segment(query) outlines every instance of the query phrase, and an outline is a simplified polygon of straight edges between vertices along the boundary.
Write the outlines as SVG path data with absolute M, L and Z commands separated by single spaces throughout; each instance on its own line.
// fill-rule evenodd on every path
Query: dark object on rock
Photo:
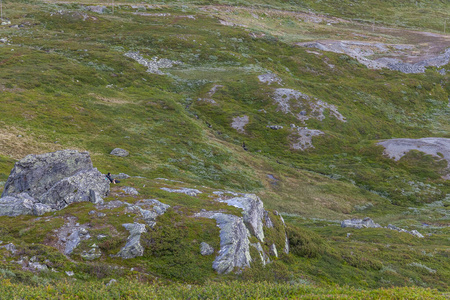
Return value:
M 40 215 L 46 212 L 54 210 L 59 210 L 72 203 L 86 201 L 90 201 L 93 193 L 99 197 L 106 196 L 109 192 L 109 185 L 102 174 L 95 167 L 94 169 L 88 152 L 79 152 L 75 150 L 64 150 L 55 152 L 38 155 L 29 155 L 16 163 L 7 180 L 0 202 L 0 215 L 7 215 L 11 216 L 16 215 L 29 214 Z
M 116 156 L 121 157 L 125 157 L 129 155 L 129 152 L 123 149 L 119 148 L 116 148 L 112 150 L 110 154 Z

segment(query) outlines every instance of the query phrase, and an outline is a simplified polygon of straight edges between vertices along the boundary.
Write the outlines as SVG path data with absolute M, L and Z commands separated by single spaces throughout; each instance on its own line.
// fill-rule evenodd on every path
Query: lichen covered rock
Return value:
M 10 174 L 5 185 L 3 193 L 0 199 L 0 215 L 14 216 L 26 214 L 37 215 L 41 215 L 47 212 L 61 209 L 72 203 L 91 200 L 93 194 L 101 198 L 109 193 L 109 184 L 104 177 L 92 164 L 89 153 L 85 152 L 79 152 L 75 150 L 64 150 L 55 152 L 38 155 L 29 155 L 16 163 Z

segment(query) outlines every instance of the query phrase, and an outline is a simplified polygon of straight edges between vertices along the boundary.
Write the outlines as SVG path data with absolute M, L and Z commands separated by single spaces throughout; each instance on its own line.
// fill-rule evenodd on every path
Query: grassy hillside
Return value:
M 365 288 L 400 286 L 419 286 L 447 290 L 449 281 L 449 182 L 441 177 L 447 172 L 447 161 L 416 151 L 410 152 L 398 161 L 387 158 L 377 140 L 395 138 L 449 137 L 449 76 L 432 67 L 422 74 L 406 74 L 396 71 L 370 69 L 347 55 L 296 46 L 298 42 L 332 39 L 416 45 L 419 52 L 425 38 L 415 30 L 435 32 L 442 44 L 449 43 L 443 25 L 449 19 L 450 4 L 444 1 L 247 1 L 122 1 L 114 5 L 92 1 L 3 1 L 3 13 L 12 23 L 0 27 L 0 109 L 0 190 L 4 184 L 15 161 L 31 153 L 40 153 L 70 148 L 90 151 L 95 166 L 101 171 L 142 177 L 125 180 L 123 184 L 138 188 L 142 198 L 156 198 L 177 208 L 159 222 L 170 225 L 175 218 L 179 224 L 174 230 L 151 233 L 168 244 L 150 251 L 144 257 L 128 263 L 108 257 L 97 263 L 84 262 L 79 255 L 71 262 L 53 248 L 32 246 L 33 241 L 51 246 L 51 231 L 62 226 L 64 217 L 71 215 L 94 226 L 99 234 L 107 230 L 87 216 L 93 204 L 77 204 L 46 219 L 1 217 L 0 240 L 19 244 L 27 256 L 53 254 L 60 270 L 73 269 L 80 281 L 95 281 L 113 277 L 128 276 L 151 282 L 157 277 L 164 281 L 202 283 L 209 279 L 284 282 L 325 286 L 336 284 Z M 212 261 L 194 254 L 194 241 L 200 238 L 218 246 L 218 233 L 213 222 L 196 224 L 187 215 L 202 209 L 216 209 L 207 196 L 217 189 L 257 193 L 267 208 L 281 211 L 299 244 L 292 244 L 293 254 L 281 258 L 265 268 L 257 265 L 239 275 L 217 276 L 210 267 Z M 46 285 L 64 278 L 63 274 L 34 275 L 13 264 L 14 259 L 1 250 L 6 258 L 0 265 L 0 277 L 11 284 Z M 409 230 L 417 229 L 427 237 L 423 239 L 385 229 L 352 230 L 340 228 L 340 220 L 368 216 L 384 226 L 390 223 Z M 117 253 L 127 235 L 121 224 L 134 219 L 118 210 L 116 215 L 107 216 L 108 223 L 117 230 L 117 236 L 101 245 L 106 253 Z M 276 100 L 279 89 L 290 89 L 305 95 L 315 103 L 327 103 L 322 112 L 316 111 L 305 100 L 301 106 L 283 96 Z M 147 72 L 147 68 L 124 54 L 138 51 L 143 58 L 156 64 L 162 59 L 177 61 L 170 67 L 161 67 L 158 74 Z M 312 146 L 303 151 L 292 146 L 300 139 L 294 127 L 307 127 L 324 133 L 312 138 Z M 161 186 L 197 187 L 206 193 L 198 199 L 161 192 Z M 116 146 L 128 150 L 131 156 L 122 158 L 108 155 Z M 272 73 L 275 79 L 270 85 L 257 77 Z M 106 5 L 102 13 L 89 10 L 87 5 Z M 304 122 L 297 117 L 303 110 L 313 117 Z M 366 297 L 370 292 L 352 290 L 354 297 Z M 241 118 L 249 121 L 240 127 L 232 124 Z M 279 287 L 289 297 L 292 289 L 283 285 Z M 112 271 L 110 265 L 119 265 L 127 270 Z M 386 291 L 400 296 L 410 290 Z M 291 111 L 285 112 L 281 103 L 289 103 Z M 345 123 L 333 112 L 333 107 L 345 118 Z M 389 297 L 379 291 L 369 297 Z M 313 290 L 324 297 L 330 290 Z M 177 180 L 184 183 L 165 182 L 156 178 Z M 50 291 L 36 290 L 44 298 Z M 283 126 L 276 131 L 267 126 Z M 183 255 L 175 249 L 188 249 Z M 123 198 L 113 195 L 108 200 Z

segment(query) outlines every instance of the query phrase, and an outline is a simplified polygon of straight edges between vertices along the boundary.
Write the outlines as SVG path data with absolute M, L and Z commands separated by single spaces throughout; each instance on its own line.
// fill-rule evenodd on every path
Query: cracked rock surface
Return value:
M 51 153 L 47 153 L 39 155 L 29 155 L 17 162 L 11 172 L 6 182 L 0 203 L 0 215 L 14 216 L 26 214 L 36 215 L 40 215 L 53 210 L 59 210 L 73 203 L 84 201 L 91 201 L 91 196 L 94 195 L 99 197 L 106 196 L 109 192 L 109 184 L 105 179 L 104 175 L 99 172 L 92 164 L 89 153 L 85 152 L 79 152 L 75 150 L 64 150 Z

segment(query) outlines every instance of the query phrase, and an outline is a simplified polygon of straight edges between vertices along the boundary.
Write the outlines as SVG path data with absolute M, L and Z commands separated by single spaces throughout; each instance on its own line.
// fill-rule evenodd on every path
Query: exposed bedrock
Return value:
M 428 138 L 413 139 L 405 138 L 401 138 L 386 140 L 377 143 L 385 148 L 384 153 L 388 157 L 397 161 L 403 157 L 407 153 L 412 150 L 416 150 L 436 157 L 445 159 L 448 164 L 447 169 L 450 174 L 450 140 L 449 138 L 445 138 L 427 137 Z M 450 179 L 450 175 L 449 173 L 443 178 Z
M 16 163 L 7 180 L 0 202 L 0 215 L 15 216 L 25 214 L 40 215 L 46 212 L 54 210 L 59 210 L 72 203 L 84 201 L 97 201 L 98 197 L 103 197 L 109 193 L 109 183 L 105 178 L 93 165 L 88 152 L 79 152 L 75 150 L 64 150 L 40 155 L 29 155 Z M 94 194 L 96 199 L 91 199 Z

